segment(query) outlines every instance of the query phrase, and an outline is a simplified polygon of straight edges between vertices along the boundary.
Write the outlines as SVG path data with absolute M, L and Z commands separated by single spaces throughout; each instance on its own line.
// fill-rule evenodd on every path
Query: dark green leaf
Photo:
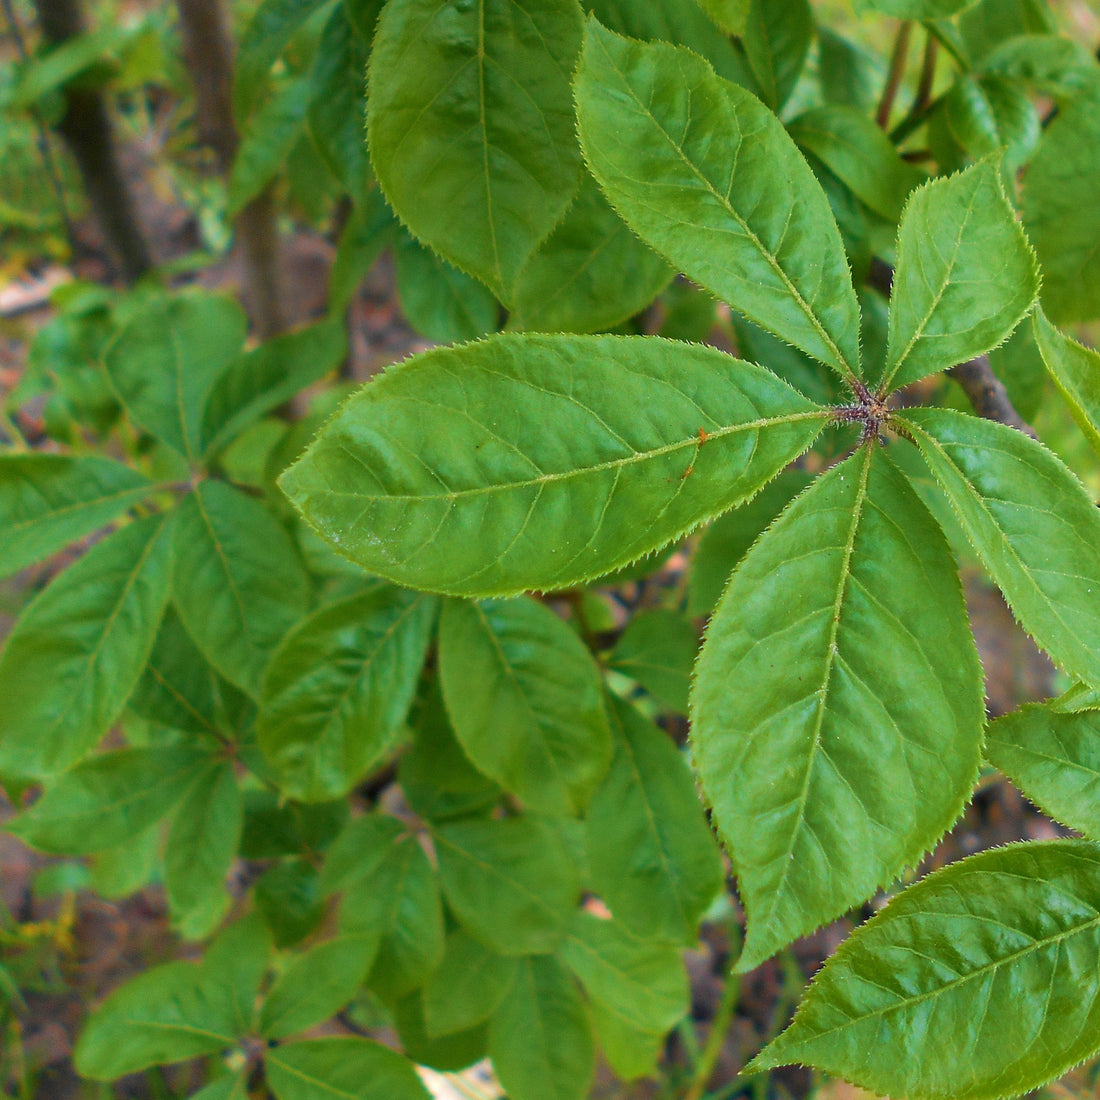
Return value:
M 687 976 L 677 947 L 634 938 L 614 920 L 602 920 L 579 910 L 574 917 L 561 952 L 561 958 L 577 976 L 589 997 L 630 1027 L 648 1032 L 665 1033 L 687 1014 L 691 1003 Z
M 280 862 L 269 868 L 257 882 L 254 891 L 255 905 L 271 929 L 277 947 L 283 949 L 298 943 L 316 929 L 327 914 L 320 888 L 318 872 L 311 861 L 305 857 Z
M 157 516 L 133 522 L 97 545 L 53 581 L 24 612 L 8 637 L 0 661 L 0 773 L 7 777 L 38 778 L 65 770 L 87 753 L 110 728 L 136 684 L 151 651 L 168 596 L 171 567 L 170 525 Z
M 430 249 L 420 244 L 407 233 L 399 232 L 395 247 L 396 278 L 402 312 L 415 330 L 434 342 L 451 343 L 474 339 L 498 328 L 500 311 L 496 298 L 484 285 L 446 262 Z
M 698 0 L 700 5 L 708 14 L 719 28 L 727 35 L 738 35 L 742 33 L 748 18 L 750 5 L 749 0 Z
M 1093 709 L 1061 714 L 1049 706 L 1031 705 L 1022 708 L 992 723 L 987 731 L 985 753 L 988 760 L 1007 775 L 1028 798 L 1050 816 L 1094 839 L 1100 838 L 1100 801 L 1096 798 L 1100 787 L 1100 714 Z
M 535 810 L 559 814 L 580 814 L 610 763 L 611 747 L 599 670 L 583 643 L 555 613 L 531 598 L 516 599 L 477 602 L 449 600 L 445 605 L 440 627 L 439 662 L 444 699 L 459 742 L 476 768 Z
M 204 292 L 155 299 L 134 315 L 106 351 L 103 366 L 133 421 L 195 464 L 203 450 L 200 437 L 205 403 L 217 377 L 243 346 L 247 322 L 242 308 L 229 297 Z
M 281 788 L 292 797 L 312 803 L 341 797 L 394 746 L 412 700 L 436 617 L 438 601 L 433 597 L 385 585 L 321 609 L 293 630 L 278 649 L 268 669 L 258 723 L 260 747 L 279 773 Z
M 958 21 L 959 33 L 972 59 L 979 60 L 1002 42 L 1019 36 L 1030 35 L 1053 35 L 1057 33 L 1057 21 L 1047 0 L 979 0 L 979 2 L 965 11 Z
M 445 1035 L 469 1029 L 487 1020 L 507 994 L 515 977 L 517 966 L 517 959 L 497 954 L 459 928 L 447 936 L 443 958 L 440 965 L 423 990 L 423 1009 L 427 1034 L 431 1036 Z
M 201 651 L 220 673 L 252 695 L 257 695 L 262 675 L 274 648 L 305 611 L 309 598 L 309 582 L 290 536 L 263 505 L 222 482 L 205 481 L 183 501 L 176 515 L 174 542 L 175 553 L 174 596 L 182 621 Z
M 126 749 L 93 757 L 58 778 L 29 810 L 7 824 L 5 828 L 36 849 L 53 854 L 83 854 L 108 849 L 134 839 L 172 810 L 209 761 L 209 754 L 189 744 L 175 746 Z
M 976 0 L 866 0 L 867 7 L 901 20 L 934 20 L 945 19 L 973 5 Z
M 374 169 L 390 203 L 415 235 L 457 266 L 483 280 L 501 300 L 508 301 L 519 269 L 564 213 L 580 182 L 580 159 L 575 140 L 569 78 L 580 43 L 582 16 L 577 0 L 483 0 L 441 7 L 433 0 L 389 0 L 379 18 L 370 63 L 368 130 Z
M 671 740 L 627 703 L 609 695 L 609 707 L 615 739 L 615 754 L 608 777 L 594 795 L 587 817 L 587 846 L 594 887 L 622 925 L 634 934 L 677 943 L 694 943 L 700 918 L 722 888 L 724 868 L 716 842 L 706 823 L 691 774 Z
M 371 571 L 400 583 L 460 595 L 510 595 L 526 589 L 566 587 L 623 565 L 749 497 L 814 440 L 828 415 L 762 369 L 709 349 L 648 338 L 501 335 L 470 346 L 430 351 L 381 376 L 345 403 L 310 449 L 281 479 L 283 489 L 306 518 L 341 551 Z M 639 414 L 647 408 L 661 408 L 659 419 Z
M 612 1010 L 599 1002 L 589 1002 L 589 1009 L 591 1020 L 602 1051 L 608 1063 L 617 1076 L 628 1081 L 642 1077 L 658 1075 L 658 1060 L 666 1045 L 666 1033 L 645 1031 L 631 1026 Z
M 119 463 L 102 457 L 37 453 L 0 455 L 0 528 L 4 532 L 0 551 L 0 576 L 5 576 L 46 557 L 75 540 L 113 520 L 120 512 L 148 496 L 155 488 L 144 476 Z
M 742 46 L 760 92 L 760 98 L 775 111 L 780 110 L 788 99 L 803 69 L 813 36 L 813 18 L 809 0 L 749 0 L 743 31 L 739 32 Z
M 218 454 L 245 429 L 336 368 L 347 351 L 347 340 L 344 324 L 332 320 L 314 324 L 294 332 L 276 337 L 234 358 L 215 382 L 205 405 L 202 421 L 203 453 L 207 456 Z
M 442 885 L 452 911 L 468 932 L 499 954 L 518 955 L 552 951 L 560 942 L 579 899 L 580 881 L 577 865 L 554 823 L 531 816 L 508 819 L 472 820 L 441 825 L 433 832 Z
M 488 1047 L 488 1025 L 484 1023 L 465 1030 L 434 1037 L 429 1034 L 425 1025 L 422 990 L 417 990 L 404 997 L 393 1006 L 393 1016 L 405 1056 L 418 1063 L 445 1072 L 460 1070 L 486 1058 Z
M 1003 171 L 1007 182 L 1013 180 L 1017 170 L 1029 160 L 1041 136 L 1040 117 L 1030 98 L 1017 84 L 995 75 L 985 75 L 978 80 L 964 73 L 956 81 L 946 98 L 945 105 L 947 123 L 960 146 L 975 160 L 1004 151 Z
M 775 116 L 749 93 L 718 78 L 704 61 L 685 50 L 660 43 L 649 45 L 620 38 L 590 19 L 577 77 L 578 129 L 588 165 L 618 212 L 642 238 L 687 275 L 754 321 L 851 378 L 859 372 L 858 307 L 840 237 L 820 185 Z
M 876 56 L 837 32 L 836 28 L 823 25 L 817 28 L 819 57 L 818 62 L 819 76 L 825 100 L 831 104 L 851 107 L 863 113 L 873 113 L 879 98 L 884 78 L 883 66 Z
M 1096 1053 L 1100 1040 L 1100 980 L 1095 962 L 1100 946 L 1100 853 L 1089 841 L 1067 840 L 1017 845 L 980 853 L 934 873 L 898 897 L 877 917 L 857 930 L 821 970 L 791 1026 L 749 1065 L 754 1071 L 795 1061 L 815 1066 L 880 1094 L 932 1100 L 986 1100 L 1029 1092 Z
M 230 899 L 226 889 L 226 879 L 238 848 L 243 821 L 241 794 L 231 761 L 216 761 L 194 784 L 176 812 L 165 848 L 165 886 L 174 927 L 185 939 L 202 939 L 211 933 L 228 910 Z
M 954 176 L 931 182 L 912 193 L 899 228 L 898 257 L 890 308 L 887 364 L 881 386 L 885 392 L 972 358 L 1003 342 L 1033 305 L 1040 284 L 1035 258 L 1003 190 L 997 163 L 987 160 Z
M 715 823 L 733 859 L 748 917 L 747 938 L 737 970 L 750 970 L 785 944 L 841 914 L 918 861 L 960 814 L 978 771 L 984 709 L 981 672 L 952 555 L 941 532 L 902 474 L 884 454 L 871 447 L 833 468 L 796 500 L 741 561 L 710 624 L 696 673 L 692 729 L 696 765 Z M 752 684 L 752 692 L 730 690 L 730 684 Z
M 353 209 L 344 227 L 329 278 L 329 308 L 334 313 L 340 311 L 350 302 L 363 278 L 393 237 L 397 222 L 377 187 L 372 187 L 360 204 Z
M 925 174 L 903 160 L 883 130 L 867 114 L 856 108 L 830 103 L 799 115 L 788 127 L 788 132 L 798 145 L 811 152 L 848 186 L 859 199 L 878 214 L 891 221 L 898 221 L 909 193 L 926 179 Z
M 692 671 L 699 647 L 699 639 L 694 627 L 679 613 L 667 610 L 653 610 L 640 613 L 631 620 L 608 659 L 608 666 L 634 679 L 657 699 L 678 713 L 687 715 L 688 695 Z
M 284 1045 L 266 1052 L 264 1058 L 266 1079 L 278 1100 L 432 1100 L 409 1060 L 376 1042 L 355 1037 L 321 1039 Z
M 589 1022 L 580 996 L 568 974 L 555 958 L 528 957 L 520 961 L 513 986 L 491 1020 L 489 1049 L 495 1070 L 507 1093 L 522 1100 L 581 1100 L 588 1096 L 594 1069 L 594 1048 Z
M 344 799 L 312 805 L 288 801 L 275 791 L 265 789 L 244 791 L 244 822 L 240 850 L 242 858 L 250 860 L 269 859 L 289 855 L 313 855 L 327 848 L 348 820 L 348 803 Z
M 578 196 L 556 229 L 520 271 L 515 290 L 514 310 L 509 322 L 510 328 L 548 332 L 592 332 L 613 327 L 645 309 L 673 275 L 664 260 L 640 241 L 607 203 L 594 179 L 586 173 Z
M 260 1031 L 265 1037 L 278 1039 L 303 1031 L 326 1020 L 353 998 L 371 966 L 378 948 L 377 938 L 352 934 L 324 941 L 293 959 L 279 977 L 267 996 L 260 1015 Z
M 1033 318 L 1033 328 L 1038 349 L 1050 375 L 1069 406 L 1070 412 L 1095 451 L 1100 452 L 1100 353 L 1063 334 L 1048 321 L 1042 310 L 1037 309 Z
M 988 72 L 1005 78 L 1011 82 L 1029 86 L 1039 93 L 1062 99 L 1074 99 L 1082 94 L 1095 95 L 1100 74 L 1096 58 L 1083 43 L 1052 33 L 1039 35 L 1030 34 L 1012 37 L 1000 43 L 982 61 L 982 67 Z
M 954 507 L 961 524 L 982 561 L 1023 626 L 1059 665 L 1081 680 L 1100 685 L 1100 513 L 1076 477 L 1040 443 L 1004 425 L 943 409 L 922 409 L 901 414 L 915 429 L 914 440 Z

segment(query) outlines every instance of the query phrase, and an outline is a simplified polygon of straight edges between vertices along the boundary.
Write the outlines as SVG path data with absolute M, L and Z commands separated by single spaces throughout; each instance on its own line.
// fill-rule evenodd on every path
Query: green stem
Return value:
M 876 116 L 877 123 L 884 130 L 888 129 L 890 116 L 905 73 L 909 44 L 912 31 L 912 22 L 904 21 L 900 26 L 894 44 L 887 81 Z
M 726 978 L 721 1001 L 712 1022 L 705 1047 L 697 1064 L 690 1084 L 682 1100 L 700 1100 L 713 1073 L 739 999 L 740 989 L 740 978 L 731 972 Z

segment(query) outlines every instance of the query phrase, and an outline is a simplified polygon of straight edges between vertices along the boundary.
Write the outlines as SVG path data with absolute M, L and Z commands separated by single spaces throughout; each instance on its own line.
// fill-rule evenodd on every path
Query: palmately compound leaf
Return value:
M 509 301 L 517 272 L 568 207 L 580 183 L 580 156 L 576 144 L 568 78 L 580 44 L 582 13 L 576 0 L 477 0 L 440 6 L 435 0 L 390 0 L 380 16 L 371 53 L 368 105 L 368 133 L 375 172 L 390 203 L 414 234 L 460 268 L 482 279 L 502 301 Z
M 1055 1078 L 1100 1049 L 1100 848 L 1084 840 L 1021 844 L 983 852 L 938 871 L 896 897 L 885 910 L 854 933 L 820 971 L 790 1027 L 750 1064 L 749 1071 L 797 1062 L 815 1066 L 879 1094 L 922 1100 L 987 1100 L 1025 1093 Z
M 1100 453 L 1100 353 L 1063 334 L 1050 323 L 1041 309 L 1037 309 L 1032 319 L 1036 344 L 1049 373 L 1068 404 L 1070 412 L 1096 452 Z
M 575 85 L 579 136 L 589 167 L 618 213 L 649 245 L 701 285 L 760 325 L 852 379 L 859 373 L 859 309 L 840 235 L 826 198 L 810 168 L 773 113 L 747 91 L 718 77 L 704 60 L 685 49 L 662 43 L 647 44 L 622 38 L 589 19 Z
M 985 754 L 990 763 L 1004 772 L 1028 798 L 1050 816 L 1094 839 L 1100 839 L 1100 713 L 1094 710 L 1061 711 L 1059 704 L 1025 706 L 991 723 L 986 734 Z
M 887 361 L 881 389 L 885 392 L 970 359 L 1002 343 L 1035 302 L 1040 282 L 1034 255 L 1003 191 L 998 163 L 988 159 L 956 175 L 930 182 L 912 193 L 901 219 L 897 263 L 890 306 Z
M 732 857 L 748 915 L 747 939 L 738 970 L 749 970 L 786 944 L 868 897 L 933 845 L 962 810 L 977 773 L 984 710 L 981 671 L 951 553 L 944 536 L 903 475 L 885 455 L 869 448 L 826 473 L 791 505 L 742 560 L 712 620 L 697 668 L 693 701 L 693 745 L 698 772 L 717 827 Z
M 1022 625 L 1055 661 L 1074 676 L 1090 684 L 1100 685 L 1100 513 L 1077 478 L 1042 444 L 1005 425 L 944 409 L 913 409 L 898 415 L 914 429 L 912 435 L 924 458 L 947 495 L 971 543 Z
M 294 798 L 313 803 L 342 797 L 394 745 L 414 695 L 438 609 L 438 598 L 379 584 L 362 594 L 328 605 L 298 625 L 277 650 L 266 675 L 257 731 L 259 746 L 275 768 L 281 789 Z
M 49 555 L 108 522 L 155 490 L 155 486 L 138 472 L 112 460 L 100 457 L 36 453 L 0 455 L 0 531 L 4 532 L 0 550 L 0 576 L 5 576 Z
M 365 568 L 400 584 L 458 595 L 511 595 L 527 589 L 557 589 L 602 575 L 685 534 L 697 524 L 746 500 L 811 443 L 830 415 L 765 370 L 712 349 L 646 337 L 504 335 L 461 347 L 432 350 L 392 369 L 348 400 L 301 459 L 282 476 L 281 485 L 298 510 L 339 550 Z
M 438 658 L 444 698 L 457 738 L 476 767 L 535 810 L 547 813 L 580 814 L 604 775 L 611 759 L 611 738 L 603 705 L 601 673 L 583 642 L 555 613 L 531 598 L 503 601 L 447 601 L 441 621 Z
M 170 524 L 161 516 L 151 516 L 131 524 L 102 541 L 52 582 L 26 609 L 7 638 L 0 660 L 0 775 L 37 779 L 66 769 L 87 753 L 108 731 L 136 685 L 152 649 L 168 597 L 171 572 Z

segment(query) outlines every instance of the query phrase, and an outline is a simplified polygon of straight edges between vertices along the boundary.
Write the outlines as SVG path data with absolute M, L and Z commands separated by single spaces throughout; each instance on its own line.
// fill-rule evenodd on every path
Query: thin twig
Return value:
M 728 1032 L 740 995 L 740 980 L 738 975 L 729 972 L 726 977 L 721 1001 L 712 1021 L 707 1040 L 693 1074 L 691 1083 L 682 1100 L 701 1100 L 708 1082 L 712 1076 Z
M 876 121 L 883 130 L 888 129 L 890 116 L 905 73 L 909 45 L 913 24 L 909 21 L 903 21 L 900 26 L 894 44 L 887 81 L 876 115 Z

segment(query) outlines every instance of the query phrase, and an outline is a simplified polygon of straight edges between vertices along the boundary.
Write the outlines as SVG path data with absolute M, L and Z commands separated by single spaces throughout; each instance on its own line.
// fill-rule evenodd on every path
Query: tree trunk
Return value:
M 186 64 L 196 91 L 196 119 L 200 139 L 213 150 L 222 176 L 229 176 L 239 142 L 232 109 L 233 40 L 222 0 L 177 0 Z M 242 252 L 245 271 L 245 299 L 255 327 L 262 340 L 284 330 L 275 201 L 269 187 L 239 212 L 234 224 L 237 240 Z
M 111 126 L 103 98 L 97 91 L 70 88 L 65 91 L 66 111 L 56 127 L 74 157 L 94 211 L 110 248 L 117 256 L 124 278 L 133 283 L 153 266 L 151 255 L 137 220 L 134 205 L 119 164 Z M 45 41 L 58 44 L 83 33 L 85 26 L 78 0 L 32 0 Z

